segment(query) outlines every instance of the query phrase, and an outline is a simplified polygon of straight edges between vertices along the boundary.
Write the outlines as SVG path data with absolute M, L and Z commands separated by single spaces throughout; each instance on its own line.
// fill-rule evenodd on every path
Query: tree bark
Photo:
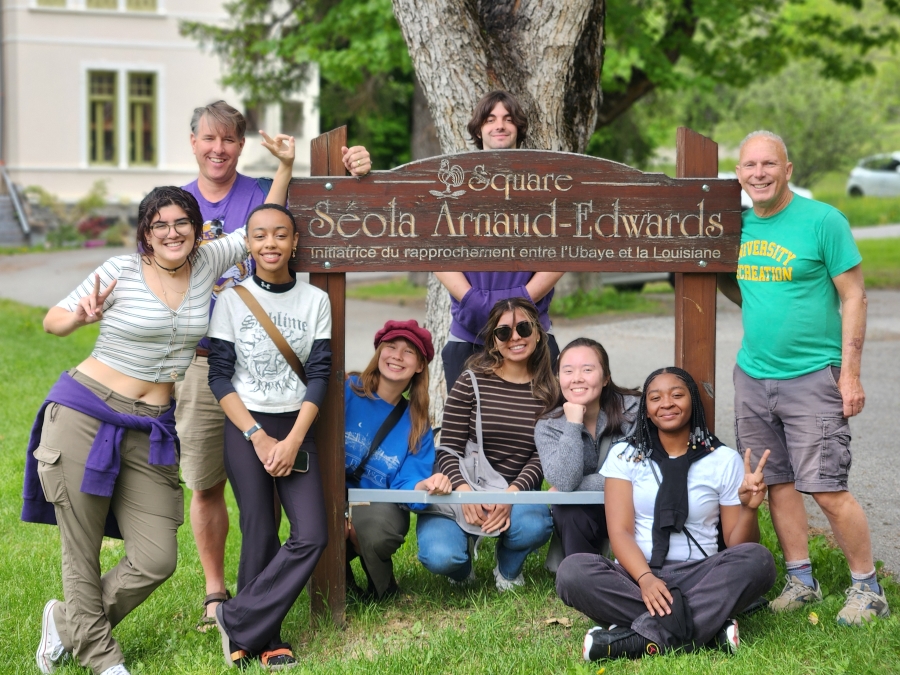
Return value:
M 567 0 L 563 3 L 540 0 L 393 0 L 394 12 L 404 36 L 444 154 L 476 149 L 465 128 L 478 99 L 493 89 L 505 89 L 517 97 L 530 123 L 524 147 L 560 151 L 583 152 L 595 127 L 602 96 L 599 84 L 603 58 L 605 0 Z M 431 413 L 435 425 L 441 422 L 445 396 L 443 369 L 439 354 L 446 342 L 450 321 L 450 294 L 432 277 L 429 281 L 426 324 L 433 336 L 437 355 L 430 368 Z

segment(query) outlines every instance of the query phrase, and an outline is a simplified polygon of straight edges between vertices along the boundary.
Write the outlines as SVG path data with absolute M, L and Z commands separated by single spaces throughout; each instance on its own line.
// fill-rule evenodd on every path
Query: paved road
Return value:
M 900 497 L 900 477 L 895 456 L 900 395 L 900 359 L 896 356 L 900 342 L 900 291 L 870 291 L 868 328 L 863 365 L 863 381 L 867 395 L 866 412 L 851 421 L 854 457 L 849 487 L 866 510 L 872 531 L 876 558 L 884 561 L 888 569 L 900 572 L 900 531 L 897 514 Z M 556 323 L 556 336 L 561 345 L 583 334 L 600 340 L 609 350 L 614 380 L 625 386 L 640 386 L 650 371 L 672 363 L 674 348 L 674 323 L 671 316 L 611 320 L 607 318 Z M 37 306 L 50 306 L 81 281 L 103 260 L 117 252 L 110 249 L 80 250 L 58 253 L 0 256 L 0 296 Z M 724 442 L 733 444 L 733 389 L 731 374 L 742 335 L 739 309 L 720 296 L 717 326 L 717 432 Z M 347 304 L 347 370 L 363 369 L 372 352 L 372 336 L 387 318 L 424 320 L 424 309 L 350 300 Z M 813 525 L 828 527 L 812 501 L 808 507 Z M 351 275 L 351 281 L 362 281 L 365 275 Z

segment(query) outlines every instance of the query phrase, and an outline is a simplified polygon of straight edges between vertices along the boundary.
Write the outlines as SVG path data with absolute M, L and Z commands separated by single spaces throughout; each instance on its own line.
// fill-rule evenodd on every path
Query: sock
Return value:
M 861 584 L 866 587 L 871 591 L 881 595 L 881 588 L 877 581 L 875 569 L 873 568 L 870 574 L 858 574 L 851 572 L 851 578 L 852 584 Z
M 786 562 L 787 573 L 791 576 L 797 577 L 804 585 L 811 587 L 815 586 L 812 572 L 812 568 L 810 559 L 804 559 L 802 560 Z

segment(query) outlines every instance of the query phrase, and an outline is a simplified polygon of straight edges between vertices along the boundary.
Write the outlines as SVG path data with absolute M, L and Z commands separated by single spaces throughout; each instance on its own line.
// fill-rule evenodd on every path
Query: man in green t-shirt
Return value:
M 866 297 L 860 257 L 846 218 L 833 207 L 792 193 L 788 185 L 792 170 L 783 140 L 771 132 L 755 131 L 742 141 L 736 173 L 741 184 L 754 203 L 744 214 L 737 275 L 719 275 L 719 289 L 742 308 L 744 335 L 734 372 L 737 448 L 751 448 L 757 462 L 766 448 L 772 451 L 764 470 L 774 528 L 784 553 L 788 572 L 784 591 L 769 605 L 774 612 L 789 611 L 822 599 L 822 592 L 812 574 L 807 541 L 807 519 L 802 493 L 811 494 L 827 518 L 850 566 L 852 584 L 837 620 L 841 625 L 856 625 L 890 614 L 884 592 L 876 580 L 868 523 L 862 508 L 848 490 L 847 481 L 851 462 L 849 418 L 860 413 L 866 400 L 859 376 L 866 321 Z

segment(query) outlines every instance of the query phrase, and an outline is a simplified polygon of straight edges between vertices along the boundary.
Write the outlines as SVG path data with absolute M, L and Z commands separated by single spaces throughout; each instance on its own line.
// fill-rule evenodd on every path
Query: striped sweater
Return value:
M 532 394 L 530 383 L 518 384 L 508 382 L 494 375 L 476 374 L 481 404 L 484 452 L 492 467 L 511 484 L 523 491 L 541 489 L 543 473 L 534 441 L 535 417 L 544 407 Z M 463 455 L 467 441 L 476 439 L 475 422 L 475 398 L 468 372 L 464 372 L 454 385 L 445 406 L 440 439 L 441 446 L 446 446 Z M 459 470 L 459 459 L 450 453 L 438 451 L 437 457 L 441 472 L 447 475 L 455 489 L 466 484 Z
M 57 305 L 69 311 L 75 311 L 79 300 L 94 291 L 94 274 L 99 275 L 102 292 L 116 278 L 117 284 L 104 303 L 99 336 L 91 355 L 102 363 L 126 375 L 148 382 L 172 382 L 182 379 L 200 339 L 206 335 L 209 319 L 209 307 L 213 286 L 223 273 L 247 255 L 245 228 L 240 228 L 227 236 L 201 246 L 192 257 L 189 285 L 185 298 L 177 310 L 172 310 L 147 287 L 143 275 L 147 269 L 138 253 L 112 257 L 89 275 L 87 279 Z

